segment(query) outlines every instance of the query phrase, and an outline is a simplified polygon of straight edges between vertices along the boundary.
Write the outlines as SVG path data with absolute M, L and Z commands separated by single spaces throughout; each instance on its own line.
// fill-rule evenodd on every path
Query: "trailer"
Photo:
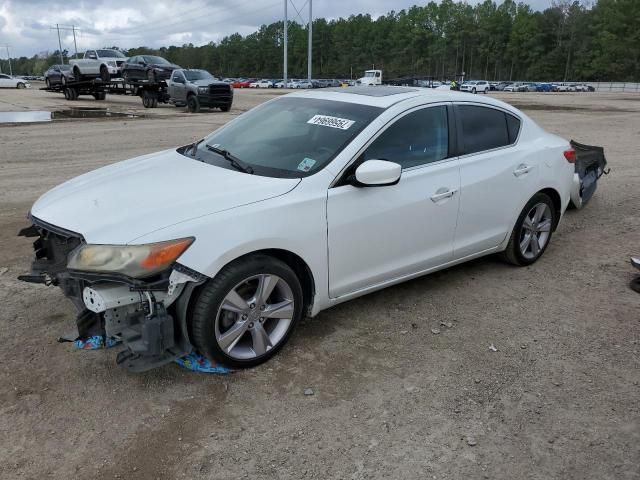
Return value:
M 127 83 L 121 79 L 114 79 L 106 82 L 98 78 L 93 79 L 76 81 L 69 81 L 64 84 L 55 85 L 41 88 L 41 90 L 60 93 L 64 94 L 65 99 L 72 101 L 77 100 L 80 95 L 93 96 L 96 101 L 106 100 L 106 94 L 115 95 L 128 95 L 141 97 L 144 108 L 156 108 L 159 103 L 169 103 L 170 98 L 168 91 L 166 82 L 162 81 L 156 83 L 152 83 L 148 81 L 143 81 L 135 83 Z

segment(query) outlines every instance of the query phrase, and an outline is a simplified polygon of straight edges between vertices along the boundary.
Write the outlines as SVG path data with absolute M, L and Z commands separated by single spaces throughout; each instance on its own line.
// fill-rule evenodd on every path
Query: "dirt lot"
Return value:
M 585 211 L 567 213 L 545 256 L 531 268 L 512 268 L 491 257 L 425 277 L 344 304 L 303 322 L 284 352 L 262 367 L 225 376 L 190 373 L 172 365 L 143 374 L 131 374 L 114 366 L 116 351 L 82 352 L 55 340 L 73 326 L 73 309 L 57 289 L 20 283 L 14 278 L 27 269 L 32 255 L 30 241 L 15 236 L 36 197 L 68 178 L 109 163 L 193 141 L 274 93 L 239 91 L 232 111 L 192 115 L 170 106 L 144 111 L 138 98 L 117 98 L 99 103 L 112 109 L 148 115 L 137 119 L 81 120 L 0 127 L 0 364 L 0 478 L 191 479 L 279 478 L 360 479 L 370 478 L 437 479 L 636 479 L 640 477 L 640 297 L 626 286 L 633 275 L 627 257 L 640 251 L 640 167 L 636 161 L 640 131 L 640 94 L 504 94 L 550 131 L 568 138 L 604 146 L 612 170 Z M 61 95 L 35 91 L 0 90 L 0 111 L 53 110 L 70 107 Z M 73 106 L 96 106 L 95 100 L 82 100 Z M 304 388 L 313 388 L 314 395 L 304 396 Z

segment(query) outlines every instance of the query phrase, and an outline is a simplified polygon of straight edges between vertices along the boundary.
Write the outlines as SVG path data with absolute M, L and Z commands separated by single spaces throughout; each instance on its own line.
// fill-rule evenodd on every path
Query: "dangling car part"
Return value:
M 575 170 L 571 195 L 571 203 L 574 208 L 579 209 L 586 205 L 592 197 L 596 190 L 597 186 L 597 182 L 603 174 L 608 174 L 611 169 L 606 169 L 607 162 L 602 147 L 582 144 L 571 140 L 570 144 L 575 152 Z
M 630 282 L 630 286 L 635 292 L 640 293 L 640 275 L 638 275 Z M 631 257 L 630 261 L 632 265 L 633 266 L 637 269 L 640 270 L 640 257 Z
M 87 245 L 81 235 L 48 224 L 32 216 L 33 225 L 20 231 L 19 236 L 35 237 L 34 248 L 36 257 L 29 275 L 18 276 L 19 280 L 59 287 L 77 308 L 77 338 L 86 338 L 96 335 L 120 339 L 128 349 L 118 354 L 117 363 L 133 371 L 139 372 L 162 365 L 191 352 L 193 347 L 189 344 L 185 319 L 186 307 L 184 303 L 196 286 L 202 283 L 206 277 L 172 261 L 191 244 L 194 239 L 182 239 L 176 242 L 168 242 L 136 247 L 113 247 L 102 245 Z M 112 273 L 105 273 L 108 268 L 111 263 Z M 180 296 L 183 302 L 175 302 Z

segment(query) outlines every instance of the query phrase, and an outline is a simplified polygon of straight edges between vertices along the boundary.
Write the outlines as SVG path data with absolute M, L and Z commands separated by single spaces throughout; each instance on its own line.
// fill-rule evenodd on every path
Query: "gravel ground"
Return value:
M 68 178 L 112 162 L 190 142 L 276 93 L 238 90 L 233 111 L 190 114 L 170 106 L 144 111 L 138 98 L 110 98 L 100 104 L 116 111 L 144 114 L 145 118 L 61 121 L 41 124 L 0 126 L 0 355 L 0 478 L 189 479 L 277 478 L 282 479 L 428 479 L 636 479 L 640 477 L 640 318 L 639 297 L 626 286 L 633 274 L 627 257 L 640 251 L 640 167 L 636 161 L 640 128 L 640 96 L 631 94 L 500 94 L 522 108 L 549 131 L 587 143 L 604 145 L 612 170 L 585 211 L 567 213 L 543 258 L 531 268 L 513 268 L 490 256 L 342 304 L 302 323 L 289 344 L 275 359 L 255 369 L 222 376 L 191 373 L 172 365 L 142 374 L 131 374 L 115 366 L 115 350 L 81 352 L 55 340 L 73 326 L 74 310 L 57 289 L 17 282 L 15 277 L 27 270 L 32 254 L 29 240 L 15 236 L 37 196 Z M 77 106 L 96 106 L 95 100 L 65 102 L 60 95 L 35 90 L 0 90 L 0 111 L 54 110 Z

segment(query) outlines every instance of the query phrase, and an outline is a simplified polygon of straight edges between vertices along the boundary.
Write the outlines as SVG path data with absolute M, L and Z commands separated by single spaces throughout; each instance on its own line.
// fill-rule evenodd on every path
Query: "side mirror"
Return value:
M 356 169 L 352 184 L 359 187 L 369 187 L 388 186 L 397 184 L 401 177 L 401 173 L 402 169 L 400 165 L 394 162 L 383 160 L 367 160 Z

